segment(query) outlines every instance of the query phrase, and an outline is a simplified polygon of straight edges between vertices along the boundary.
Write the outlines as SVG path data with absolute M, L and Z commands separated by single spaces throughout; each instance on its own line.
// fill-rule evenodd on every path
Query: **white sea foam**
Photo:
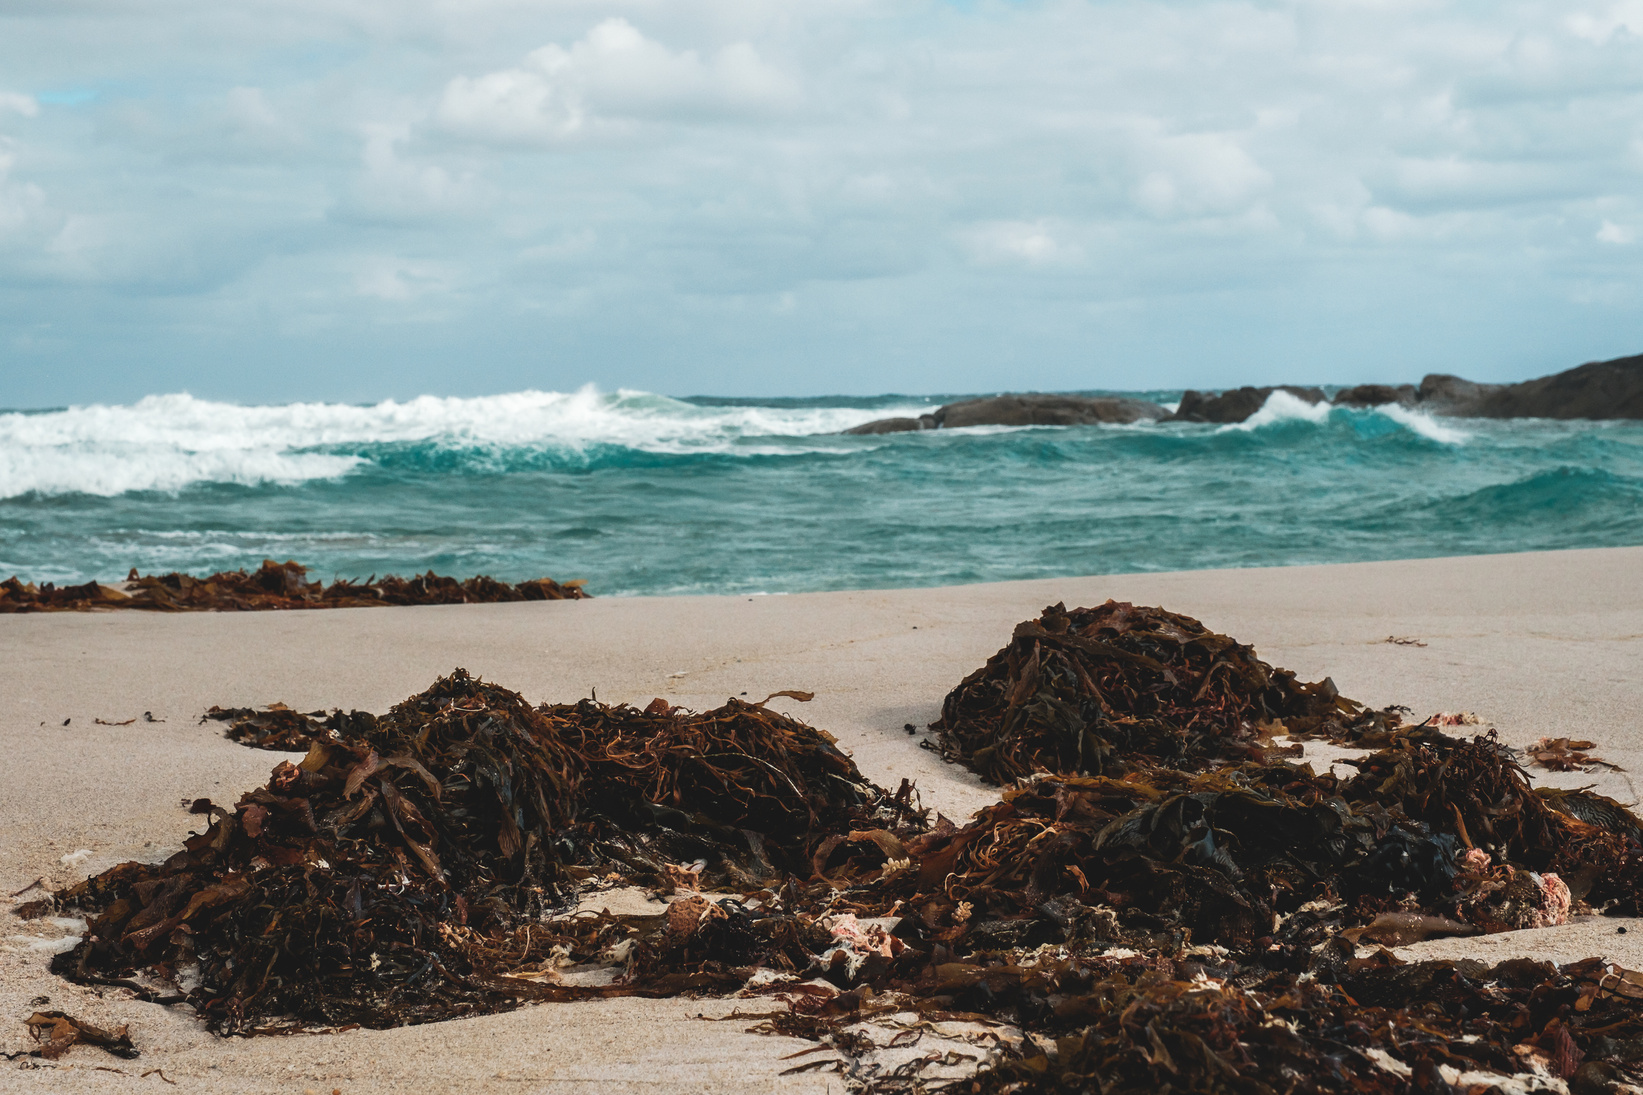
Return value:
M 752 438 L 776 439 L 833 433 L 877 417 L 928 410 L 926 405 L 868 410 L 845 408 L 704 407 L 649 393 L 625 390 L 604 394 L 590 385 L 574 393 L 529 391 L 477 398 L 425 397 L 366 406 L 318 403 L 248 406 L 203 400 L 184 394 L 149 396 L 131 405 L 94 405 L 36 414 L 0 413 L 0 497 L 73 492 L 108 495 L 138 490 L 175 490 L 198 482 L 287 483 L 343 476 L 363 463 L 358 455 L 312 450 L 384 443 L 431 442 L 456 448 L 563 447 L 570 450 L 605 444 L 655 452 L 765 451 L 745 443 Z M 770 445 L 770 453 L 793 450 Z
M 1461 445 L 1469 440 L 1470 434 L 1460 429 L 1439 423 L 1428 414 L 1396 404 L 1386 404 L 1374 408 L 1375 412 L 1385 416 L 1417 434 L 1442 444 Z
M 1448 445 L 1465 444 L 1471 435 L 1462 430 L 1440 423 L 1426 413 L 1396 404 L 1375 406 L 1366 412 L 1334 408 L 1330 403 L 1311 403 L 1283 390 L 1274 390 L 1261 408 L 1243 422 L 1222 427 L 1223 432 L 1228 430 L 1251 431 L 1286 422 L 1305 422 L 1321 426 L 1326 424 L 1337 410 L 1344 414 L 1371 413 L 1385 417 L 1411 432 L 1436 442 Z
M 1311 403 L 1283 390 L 1273 390 L 1260 409 L 1243 422 L 1234 424 L 1225 428 L 1246 431 L 1251 431 L 1282 422 L 1295 421 L 1306 421 L 1320 426 L 1327 422 L 1331 411 L 1331 405 L 1327 403 Z

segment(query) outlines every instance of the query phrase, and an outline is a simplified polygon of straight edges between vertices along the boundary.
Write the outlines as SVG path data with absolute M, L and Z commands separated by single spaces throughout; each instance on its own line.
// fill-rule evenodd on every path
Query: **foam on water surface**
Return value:
M 956 397 L 718 400 L 588 388 L 566 393 L 531 391 L 476 398 L 430 397 L 365 405 L 310 403 L 250 407 L 177 395 L 51 411 L 0 413 L 0 574 L 61 583 L 121 577 L 133 564 L 146 571 L 253 568 L 266 557 L 301 559 L 323 578 L 417 571 L 588 579 L 594 593 L 783 592 L 1223 566 L 1252 566 L 1643 543 L 1643 423 L 1441 420 L 1405 407 L 1330 408 L 1277 391 L 1247 423 L 960 429 L 846 437 L 838 431 L 875 418 L 917 414 Z M 1141 393 L 1166 404 L 1179 393 Z
M 285 484 L 343 476 L 369 460 L 370 447 L 421 445 L 432 451 L 503 453 L 513 450 L 550 450 L 571 458 L 601 446 L 660 454 L 727 453 L 778 455 L 791 449 L 747 442 L 831 435 L 887 412 L 849 407 L 703 406 L 646 392 L 600 392 L 591 385 L 571 393 L 533 391 L 469 398 L 427 396 L 367 405 L 308 403 L 252 407 L 204 400 L 185 394 L 149 396 L 132 405 L 93 405 L 46 412 L 0 414 L 0 495 L 85 493 L 105 496 L 144 490 L 174 491 L 196 483 Z M 915 414 L 932 409 L 929 403 L 913 403 L 894 412 Z

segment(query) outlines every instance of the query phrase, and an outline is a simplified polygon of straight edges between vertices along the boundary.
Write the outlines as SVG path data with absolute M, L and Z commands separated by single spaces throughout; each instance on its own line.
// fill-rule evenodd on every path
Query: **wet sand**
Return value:
M 946 692 L 1047 603 L 1095 604 L 1109 597 L 1169 607 L 1254 645 L 1262 657 L 1310 679 L 1330 675 L 1345 694 L 1374 705 L 1402 703 L 1417 713 L 1473 711 L 1517 747 L 1541 736 L 1587 737 L 1625 773 L 1543 775 L 1544 781 L 1637 801 L 1632 774 L 1643 767 L 1643 547 L 1309 567 L 1054 579 L 947 588 L 747 597 L 642 598 L 496 605 L 239 614 L 67 614 L 0 617 L 0 896 L 42 879 L 54 888 L 129 858 L 158 858 L 175 850 L 191 826 L 182 804 L 204 794 L 225 803 L 263 782 L 279 755 L 235 746 L 198 718 L 212 704 L 385 709 L 458 666 L 542 701 L 647 702 L 656 695 L 697 709 L 789 688 L 816 692 L 813 703 L 771 703 L 837 735 L 868 777 L 891 786 L 913 778 L 927 804 L 960 821 L 997 794 L 919 745 Z M 620 1000 L 526 1008 L 512 1014 L 388 1031 L 222 1041 L 203 1032 L 184 1008 L 163 1008 L 63 983 L 45 971 L 50 949 L 72 926 L 14 918 L 8 910 L 27 896 L 0 901 L 0 1051 L 27 1048 L 23 1023 L 36 998 L 95 1023 L 127 1023 L 143 1057 L 130 1062 L 78 1048 L 52 1067 L 0 1066 L 0 1090 L 342 1092 L 842 1091 L 838 1078 L 815 1073 L 781 1078 L 782 1057 L 810 1043 L 745 1034 L 746 1022 L 701 1019 L 767 1008 L 766 1001 Z M 1643 970 L 1643 924 L 1596 918 L 1557 929 L 1423 944 L 1404 953 L 1499 958 L 1522 954 L 1566 960 L 1597 954 Z

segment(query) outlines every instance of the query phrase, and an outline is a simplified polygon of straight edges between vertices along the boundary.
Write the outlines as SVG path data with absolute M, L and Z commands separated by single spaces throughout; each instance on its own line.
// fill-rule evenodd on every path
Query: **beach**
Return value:
M 1092 605 L 1110 598 L 1166 606 L 1254 646 L 1262 658 L 1310 680 L 1331 676 L 1344 694 L 1371 705 L 1404 704 L 1415 714 L 1472 712 L 1515 747 L 1544 736 L 1585 738 L 1625 772 L 1536 774 L 1544 783 L 1594 788 L 1627 804 L 1637 801 L 1631 774 L 1643 766 L 1643 548 L 1608 548 L 1387 562 L 1032 580 L 949 587 L 761 596 L 639 597 L 491 605 L 229 614 L 73 613 L 0 617 L 0 894 L 18 892 L 38 879 L 54 889 L 128 859 L 156 860 L 174 851 L 193 824 L 183 805 L 202 795 L 227 803 L 264 782 L 278 755 L 237 746 L 199 717 L 211 705 L 384 710 L 459 666 L 532 700 L 647 704 L 654 696 L 698 710 L 787 689 L 816 693 L 811 703 L 775 698 L 770 705 L 835 734 L 868 778 L 891 787 L 914 780 L 925 804 L 960 822 L 998 793 L 920 745 L 944 695 L 1047 604 Z M 221 1041 L 203 1031 L 185 1008 L 165 1008 L 65 983 L 45 970 L 51 947 L 71 926 L 0 914 L 0 1049 L 29 1048 L 22 1020 L 39 1005 L 105 1025 L 127 1023 L 142 1057 L 128 1062 L 79 1047 L 53 1066 L 0 1069 L 0 1090 L 152 1091 L 176 1089 L 206 1091 L 842 1091 L 829 1073 L 779 1076 L 806 1042 L 744 1033 L 751 1022 L 702 1020 L 768 1009 L 768 1000 L 619 1000 L 526 1007 L 510 1014 L 386 1031 Z M 1563 961 L 1598 955 L 1643 970 L 1643 924 L 1594 918 L 1555 929 L 1421 944 L 1403 952 L 1437 957 L 1529 955 Z

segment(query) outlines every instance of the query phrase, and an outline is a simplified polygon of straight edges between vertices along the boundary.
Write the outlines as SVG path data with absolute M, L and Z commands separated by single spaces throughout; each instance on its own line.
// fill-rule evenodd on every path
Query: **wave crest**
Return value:
M 1327 403 L 1312 403 L 1283 390 L 1274 390 L 1259 410 L 1243 422 L 1221 427 L 1220 431 L 1252 432 L 1292 423 L 1305 423 L 1317 426 L 1326 426 L 1336 418 L 1359 419 L 1373 415 L 1388 420 L 1416 435 L 1439 444 L 1455 446 L 1465 444 L 1470 436 L 1467 432 L 1441 423 L 1425 412 L 1396 404 L 1386 404 L 1363 409 L 1340 407 Z
M 175 491 L 197 483 L 286 484 L 342 476 L 369 462 L 382 447 L 413 445 L 460 453 L 538 448 L 562 455 L 573 463 L 589 448 L 612 447 L 662 454 L 733 452 L 749 455 L 783 450 L 748 445 L 749 439 L 781 439 L 833 433 L 894 411 L 848 407 L 701 406 L 651 393 L 623 389 L 607 394 L 590 385 L 571 393 L 530 391 L 471 398 L 429 396 L 364 405 L 318 403 L 248 406 L 198 399 L 185 393 L 149 396 L 131 405 L 93 405 L 48 412 L 0 414 L 0 499 L 33 493 L 110 495 L 143 490 Z M 917 402 L 906 410 L 915 414 L 931 408 Z

